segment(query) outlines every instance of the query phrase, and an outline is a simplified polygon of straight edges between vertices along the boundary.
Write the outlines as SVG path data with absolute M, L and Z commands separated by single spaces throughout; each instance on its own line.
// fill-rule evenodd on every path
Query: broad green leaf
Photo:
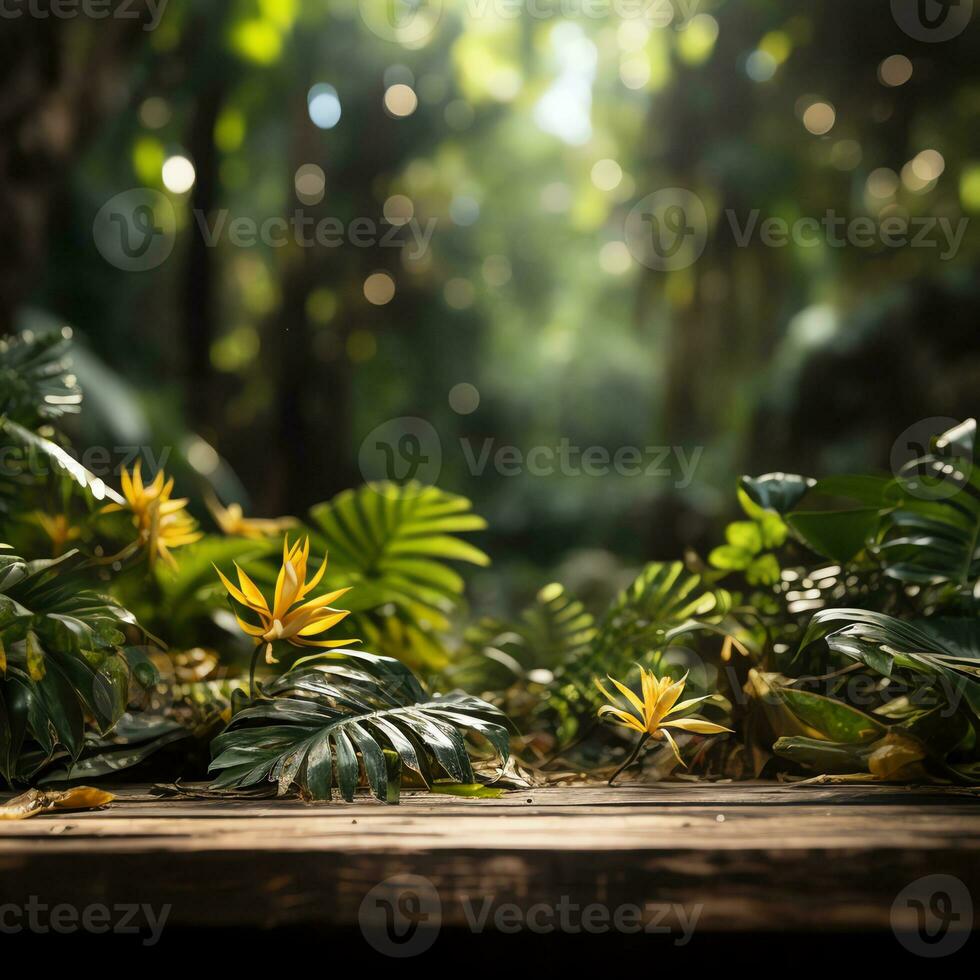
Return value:
M 268 688 L 266 694 L 235 715 L 227 730 L 213 742 L 211 771 L 218 771 L 215 788 L 239 788 L 275 781 L 281 796 L 294 787 L 309 799 L 329 799 L 333 785 L 344 799 L 352 801 L 362 772 L 369 788 L 380 801 L 396 802 L 404 766 L 431 784 L 433 773 L 441 772 L 458 783 L 473 782 L 472 771 L 460 728 L 481 736 L 506 760 L 509 740 L 500 711 L 482 700 L 459 694 L 428 698 L 410 671 L 397 660 L 357 651 L 338 651 L 305 659 Z
M 788 514 L 786 520 L 807 546 L 816 553 L 839 562 L 848 562 L 863 549 L 879 524 L 879 512 L 876 508 L 836 511 L 799 511 Z

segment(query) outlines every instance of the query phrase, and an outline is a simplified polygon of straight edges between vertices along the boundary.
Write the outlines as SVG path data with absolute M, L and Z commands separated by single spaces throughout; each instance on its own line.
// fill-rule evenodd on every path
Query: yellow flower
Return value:
M 186 510 L 187 498 L 170 499 L 174 483 L 173 477 L 167 480 L 163 471 L 159 471 L 151 484 L 144 486 L 141 474 L 141 461 L 137 459 L 131 474 L 123 469 L 121 475 L 121 482 L 126 504 L 109 504 L 102 508 L 103 513 L 127 509 L 133 513 L 133 525 L 137 528 L 139 542 L 146 546 L 151 567 L 159 555 L 171 568 L 177 569 L 177 563 L 171 554 L 170 549 L 198 541 L 202 536 L 196 522 Z
M 309 550 L 309 538 L 301 545 L 299 541 L 290 547 L 287 535 L 284 541 L 282 566 L 278 576 L 272 608 L 257 586 L 239 566 L 235 564 L 240 588 L 236 586 L 215 566 L 222 583 L 234 600 L 259 617 L 260 624 L 251 623 L 236 614 L 238 626 L 258 644 L 266 643 L 265 658 L 267 663 L 274 663 L 273 642 L 283 639 L 296 646 L 331 648 L 344 646 L 357 640 L 350 639 L 336 640 L 314 639 L 344 619 L 350 611 L 331 608 L 330 604 L 350 590 L 344 588 L 327 593 L 307 602 L 302 601 L 320 583 L 327 566 L 326 555 L 318 570 L 308 582 L 306 578 Z
M 205 499 L 208 508 L 222 532 L 227 535 L 256 539 L 277 535 L 299 523 L 292 517 L 283 517 L 272 519 L 245 518 L 240 504 L 233 503 L 224 508 L 212 494 Z
M 680 764 L 685 766 L 676 743 L 667 728 L 702 734 L 730 732 L 729 728 L 695 717 L 670 718 L 706 700 L 709 696 L 693 698 L 678 703 L 687 679 L 687 675 L 675 682 L 669 677 L 658 678 L 653 672 L 640 667 L 642 698 L 624 684 L 613 678 L 609 678 L 634 710 L 629 712 L 617 706 L 617 699 L 596 678 L 595 683 L 599 690 L 612 703 L 599 707 L 598 716 L 608 715 L 617 723 L 640 733 L 642 737 L 636 750 L 623 766 L 615 773 L 610 782 L 633 760 L 641 747 L 650 737 L 659 742 L 666 738 Z
M 67 543 L 78 538 L 81 534 L 81 529 L 70 524 L 68 516 L 62 513 L 54 515 L 49 515 L 38 510 L 34 515 L 35 520 L 52 542 L 52 557 L 58 557 L 62 554 Z

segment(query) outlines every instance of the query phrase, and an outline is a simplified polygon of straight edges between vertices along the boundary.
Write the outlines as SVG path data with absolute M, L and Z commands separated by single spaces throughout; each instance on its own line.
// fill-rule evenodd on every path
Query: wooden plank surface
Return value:
M 834 930 L 888 929 L 894 922 L 892 906 L 898 893 L 915 880 L 934 873 L 956 875 L 980 905 L 980 796 L 976 792 L 897 787 L 675 783 L 644 786 L 533 789 L 486 801 L 407 793 L 398 808 L 368 800 L 310 806 L 294 801 L 220 801 L 153 798 L 146 787 L 119 788 L 119 800 L 103 812 L 43 815 L 26 821 L 0 823 L 0 883 L 7 901 L 19 902 L 34 894 L 49 903 L 169 903 L 171 925 L 356 926 L 364 897 L 381 882 L 407 875 L 423 876 L 438 896 L 443 927 L 471 928 L 474 902 L 489 897 L 495 905 L 569 902 L 578 905 L 664 904 L 698 910 L 699 928 L 717 931 L 757 929 Z

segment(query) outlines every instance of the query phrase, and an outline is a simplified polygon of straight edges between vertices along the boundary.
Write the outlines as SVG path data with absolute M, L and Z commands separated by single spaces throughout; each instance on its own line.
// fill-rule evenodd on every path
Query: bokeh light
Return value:
M 469 415 L 476 411 L 480 402 L 480 395 L 478 390 L 472 383 L 462 382 L 454 385 L 449 391 L 448 400 L 451 409 L 459 415 Z
M 388 224 L 400 226 L 407 224 L 414 216 L 414 205 L 410 198 L 402 194 L 394 194 L 386 199 L 383 206 L 383 215 Z
M 387 272 L 376 272 L 369 275 L 365 280 L 363 286 L 363 292 L 365 297 L 371 304 L 380 306 L 389 303 L 394 297 L 396 289 L 394 280 Z
M 164 161 L 161 171 L 161 178 L 165 187 L 174 194 L 183 194 L 187 192 L 193 187 L 196 177 L 195 169 L 192 163 L 186 156 L 174 155 Z
M 895 54 L 884 59 L 878 67 L 878 77 L 882 84 L 891 87 L 903 86 L 913 75 L 913 63 L 904 55 Z
M 591 169 L 591 181 L 600 190 L 609 191 L 613 190 L 621 183 L 623 176 L 622 169 L 618 162 L 612 159 L 606 158 L 596 162 Z
M 802 120 L 806 129 L 813 135 L 826 135 L 833 127 L 836 120 L 836 114 L 832 105 L 826 102 L 818 101 L 809 105 L 803 114 Z
M 311 120 L 319 129 L 333 129 L 341 119 L 341 103 L 337 90 L 331 85 L 324 83 L 319 83 L 310 88 L 307 98 L 309 115 Z
M 418 99 L 414 90 L 408 84 L 398 83 L 387 88 L 384 95 L 384 106 L 388 113 L 395 117 L 406 117 L 414 113 L 418 105 Z
M 319 203 L 324 198 L 326 177 L 322 168 L 315 164 L 303 164 L 296 171 L 294 178 L 294 184 L 296 195 L 303 204 L 312 205 Z

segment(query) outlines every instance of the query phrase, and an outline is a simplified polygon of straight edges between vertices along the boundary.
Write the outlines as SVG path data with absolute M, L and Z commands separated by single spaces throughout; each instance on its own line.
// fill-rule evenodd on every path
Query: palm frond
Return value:
M 501 690 L 516 682 L 526 681 L 535 671 L 550 675 L 560 667 L 586 654 L 597 633 L 595 620 L 580 601 L 569 595 L 560 583 L 550 583 L 539 590 L 533 602 L 524 609 L 516 621 L 486 618 L 474 624 L 465 632 L 463 649 L 446 673 L 452 682 L 466 689 Z
M 329 800 L 335 787 L 350 802 L 362 777 L 379 800 L 397 803 L 403 768 L 409 769 L 428 786 L 441 777 L 465 784 L 475 780 L 461 729 L 483 736 L 503 760 L 508 757 L 508 736 L 501 713 L 490 704 L 464 694 L 428 697 L 413 674 L 398 660 L 355 651 L 336 651 L 302 660 L 265 691 L 264 695 L 236 714 L 227 730 L 213 742 L 211 770 L 220 772 L 213 785 L 218 789 L 241 788 L 274 782 L 281 796 L 296 787 L 306 799 Z
M 950 701 L 961 696 L 980 719 L 980 622 L 974 618 L 902 620 L 882 613 L 863 609 L 839 608 L 818 611 L 814 616 L 800 649 L 823 639 L 831 650 L 863 664 L 876 673 L 888 678 L 900 669 L 927 676 L 936 682 L 937 691 Z
M 328 552 L 330 560 L 327 574 L 331 587 L 354 586 L 347 606 L 353 611 L 349 621 L 351 633 L 373 643 L 379 652 L 394 655 L 417 667 L 436 670 L 446 663 L 446 654 L 437 636 L 449 629 L 449 618 L 462 599 L 465 582 L 453 564 L 459 562 L 483 566 L 490 564 L 486 553 L 458 536 L 463 533 L 485 529 L 487 523 L 472 511 L 469 500 L 431 486 L 379 482 L 343 492 L 329 502 L 318 504 L 310 510 L 315 528 L 311 537 L 313 550 Z
M 57 333 L 39 335 L 26 333 L 9 339 L 0 340 L 0 417 L 32 428 L 42 421 L 50 421 L 80 410 L 82 394 L 72 373 L 68 356 L 68 342 Z
M 902 496 L 899 505 L 885 517 L 877 549 L 887 575 L 906 583 L 924 585 L 947 583 L 961 595 L 972 596 L 980 581 L 980 468 L 975 459 L 976 419 L 970 419 L 933 439 L 931 452 L 906 464 L 895 483 Z

